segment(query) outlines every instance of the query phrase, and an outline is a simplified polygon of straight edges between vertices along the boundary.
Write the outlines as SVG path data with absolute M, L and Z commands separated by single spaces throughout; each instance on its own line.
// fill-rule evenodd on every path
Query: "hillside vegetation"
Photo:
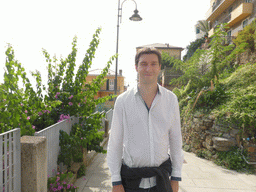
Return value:
M 181 88 L 176 88 L 172 91 L 179 97 L 181 116 L 182 122 L 188 122 L 195 114 L 214 115 L 216 120 L 232 125 L 240 129 L 241 134 L 247 134 L 250 141 L 251 142 L 256 144 L 256 77 L 255 73 L 256 69 L 256 54 L 255 50 L 256 38 L 256 19 L 251 24 L 247 26 L 239 34 L 232 44 L 227 44 L 227 33 L 225 32 L 227 28 L 225 24 L 219 26 L 215 31 L 215 33 L 211 39 L 208 50 L 197 49 L 197 50 L 190 59 L 177 65 L 173 66 L 180 70 L 185 74 L 182 77 L 172 80 L 171 84 L 182 84 Z

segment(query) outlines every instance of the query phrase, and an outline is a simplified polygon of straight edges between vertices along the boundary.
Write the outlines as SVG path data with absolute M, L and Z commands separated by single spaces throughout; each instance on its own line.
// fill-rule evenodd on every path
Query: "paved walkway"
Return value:
M 193 153 L 184 152 L 184 155 L 186 163 L 184 163 L 182 171 L 182 182 L 180 182 L 180 192 L 256 192 L 256 175 L 248 175 L 239 173 L 225 169 L 216 165 L 212 162 L 207 160 L 196 157 Z M 86 170 L 86 175 L 76 181 L 75 185 L 79 187 L 79 192 L 111 192 L 111 182 L 110 173 L 107 165 L 106 158 L 106 154 L 98 154 L 90 165 Z

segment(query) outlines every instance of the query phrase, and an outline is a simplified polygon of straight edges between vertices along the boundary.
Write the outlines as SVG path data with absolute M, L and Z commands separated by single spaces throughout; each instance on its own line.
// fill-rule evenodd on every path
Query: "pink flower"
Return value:
M 71 106 L 74 104 L 71 102 L 67 103 Z
M 7 99 L 2 100 L 5 102 L 6 100 Z
M 38 115 L 41 116 L 42 114 L 42 112 L 39 112 Z
M 26 113 L 29 111 L 25 110 L 25 114 Z
M 22 102 L 20 105 L 23 106 Z
M 80 139 L 83 140 L 83 138 Z
M 28 116 L 27 119 L 28 121 L 30 118 L 30 116 Z
M 57 92 L 56 95 L 60 95 L 60 92 Z
M 56 181 L 57 183 L 60 179 L 60 176 L 59 178 L 58 176 Z M 57 173 L 57 175 L 58 175 L 58 174 Z
M 64 182 L 63 180 L 63 184 L 66 184 L 65 180 Z
M 67 187 L 68 190 L 70 188 L 70 184 L 68 184 Z
M 35 126 L 33 125 L 32 124 L 32 128 L 35 129 Z
M 55 98 L 58 99 L 58 96 L 56 95 L 55 94 Z
M 72 95 L 68 98 L 71 99 L 73 98 L 73 95 Z
M 83 180 L 86 180 L 86 178 L 83 178 Z

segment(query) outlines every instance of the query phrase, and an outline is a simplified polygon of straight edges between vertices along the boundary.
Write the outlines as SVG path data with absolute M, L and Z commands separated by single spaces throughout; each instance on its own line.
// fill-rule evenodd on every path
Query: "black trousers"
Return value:
M 125 192 L 157 192 L 156 189 L 156 187 L 151 187 L 153 188 L 146 189 L 142 189 L 134 190 L 125 188 Z

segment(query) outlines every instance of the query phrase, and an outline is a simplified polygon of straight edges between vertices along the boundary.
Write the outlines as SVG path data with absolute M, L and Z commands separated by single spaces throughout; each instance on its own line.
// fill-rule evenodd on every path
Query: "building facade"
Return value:
M 206 20 L 209 22 L 210 26 L 209 36 L 213 36 L 215 28 L 220 24 L 223 23 L 228 23 L 229 28 L 228 32 L 228 36 L 235 37 L 236 37 L 241 30 L 243 30 L 244 27 L 249 24 L 255 19 L 256 15 L 256 0 L 211 0 L 210 4 L 211 6 L 209 10 L 207 11 L 206 16 Z
M 109 70 L 109 72 L 105 79 L 106 79 L 106 82 L 101 87 L 100 92 L 99 90 L 96 97 L 95 95 L 95 99 L 107 96 L 114 95 L 115 93 L 114 88 L 115 76 L 115 72 Z M 122 70 L 119 70 L 119 72 L 117 76 L 117 95 L 119 95 L 125 91 L 124 81 L 124 77 L 122 74 Z M 90 71 L 86 78 L 86 83 L 90 83 L 91 82 L 100 74 L 102 70 L 97 69 L 95 70 Z M 114 100 L 111 100 L 107 102 L 107 104 L 112 105 L 114 104 Z

